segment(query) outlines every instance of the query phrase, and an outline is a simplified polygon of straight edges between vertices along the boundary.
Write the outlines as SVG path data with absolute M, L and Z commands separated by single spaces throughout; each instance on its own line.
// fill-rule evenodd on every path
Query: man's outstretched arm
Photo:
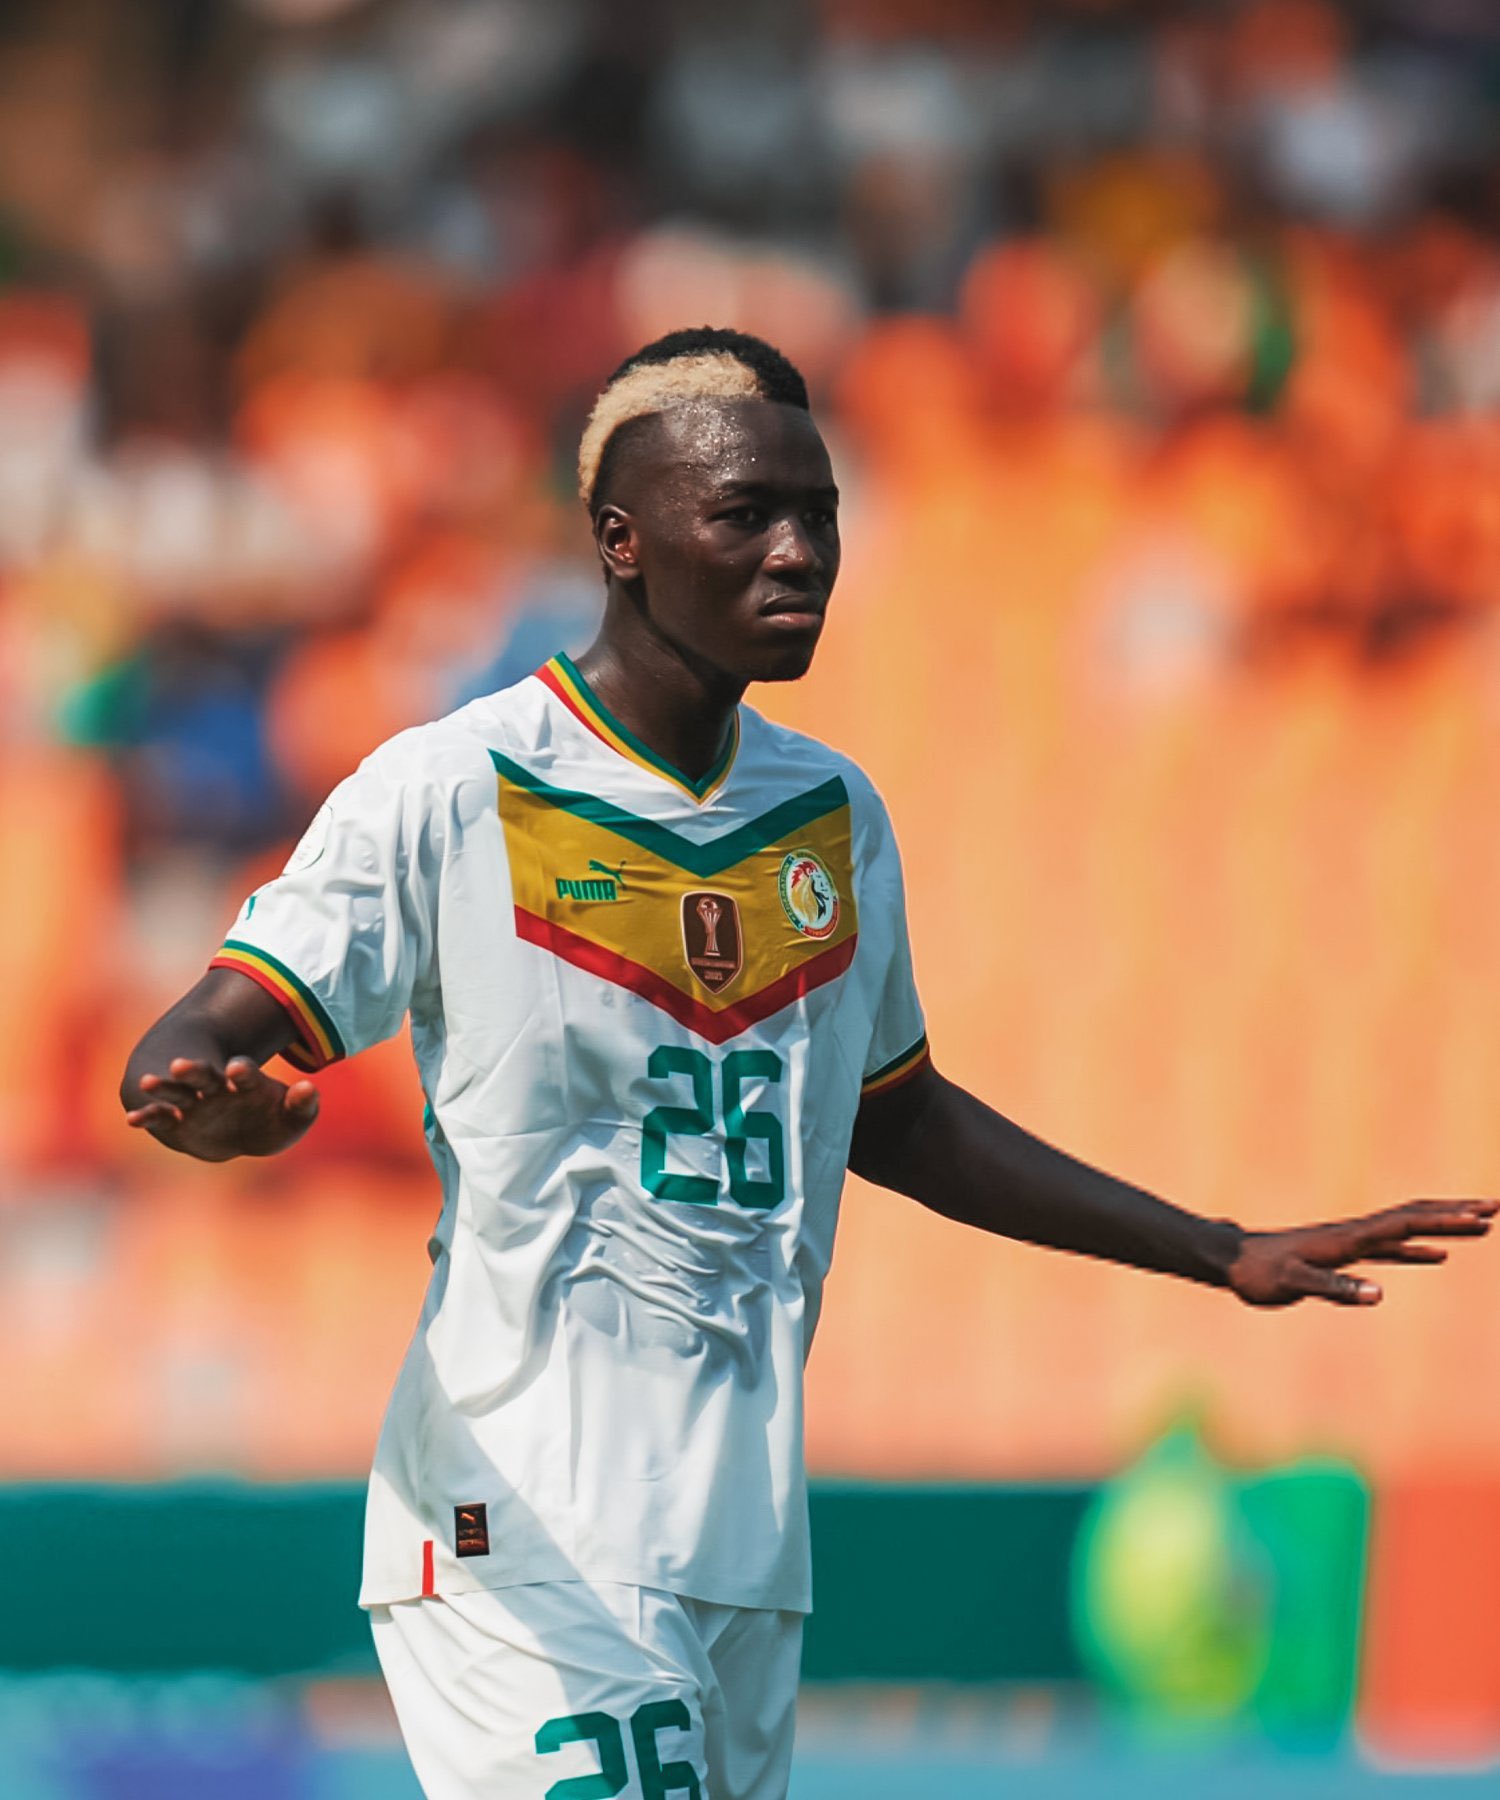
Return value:
M 1344 1304 L 1373 1304 L 1382 1297 L 1378 1284 L 1339 1270 L 1358 1261 L 1438 1263 L 1446 1251 L 1412 1238 L 1485 1235 L 1499 1203 L 1492 1200 L 1418 1201 L 1358 1219 L 1271 1232 L 1248 1232 L 1229 1221 L 1207 1219 L 1177 1208 L 1047 1145 L 926 1065 L 910 1080 L 861 1104 L 848 1163 L 863 1178 L 898 1191 L 945 1216 L 1006 1237 L 1227 1287 L 1248 1304 L 1275 1307 L 1313 1296 Z
M 129 1057 L 120 1092 L 129 1125 L 146 1130 L 170 1148 L 210 1162 L 273 1154 L 299 1140 L 318 1115 L 318 1094 L 312 1081 L 298 1080 L 289 1085 L 263 1073 L 260 1064 L 290 1046 L 297 1034 L 288 1013 L 251 979 L 230 969 L 213 968 L 148 1030 Z

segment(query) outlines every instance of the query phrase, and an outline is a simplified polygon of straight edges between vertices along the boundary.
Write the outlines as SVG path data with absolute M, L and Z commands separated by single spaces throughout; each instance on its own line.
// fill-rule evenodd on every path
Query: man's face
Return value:
M 611 501 L 596 517 L 596 539 L 610 574 L 629 589 L 653 631 L 699 663 L 740 682 L 796 679 L 810 666 L 840 559 L 836 489 L 826 448 L 810 416 L 799 408 L 758 400 L 686 402 L 648 420 L 636 430 L 611 483 Z

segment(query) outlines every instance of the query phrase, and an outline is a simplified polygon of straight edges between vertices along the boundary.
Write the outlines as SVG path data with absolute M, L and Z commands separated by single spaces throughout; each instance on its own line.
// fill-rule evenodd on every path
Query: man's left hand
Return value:
M 1414 1240 L 1438 1237 L 1481 1237 L 1488 1233 L 1500 1202 L 1492 1199 L 1419 1200 L 1356 1219 L 1269 1232 L 1246 1232 L 1239 1254 L 1228 1270 L 1228 1285 L 1243 1302 L 1257 1307 L 1280 1307 L 1313 1297 L 1344 1305 L 1374 1305 L 1383 1298 L 1381 1286 L 1369 1279 L 1340 1272 L 1349 1264 L 1361 1262 L 1440 1264 L 1448 1254 L 1442 1247 Z

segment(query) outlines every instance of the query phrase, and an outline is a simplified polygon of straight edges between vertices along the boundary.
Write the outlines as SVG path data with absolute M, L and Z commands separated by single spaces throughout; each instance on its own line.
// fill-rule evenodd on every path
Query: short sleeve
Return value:
M 883 806 L 878 806 L 878 824 L 866 901 L 862 903 L 862 928 L 871 902 L 884 912 L 882 940 L 891 946 L 876 1001 L 873 1026 L 861 1084 L 861 1099 L 889 1090 L 918 1072 L 930 1057 L 924 1018 L 915 983 L 900 859 L 893 832 Z
M 412 816 L 417 804 L 407 785 L 371 760 L 335 789 L 292 854 L 283 873 L 248 898 L 210 967 L 233 968 L 256 982 L 287 1010 L 299 1034 L 285 1054 L 298 1068 L 314 1071 L 392 1036 L 400 1029 L 415 987 L 431 958 L 433 905 L 423 872 L 433 861 L 419 853 L 420 819 Z

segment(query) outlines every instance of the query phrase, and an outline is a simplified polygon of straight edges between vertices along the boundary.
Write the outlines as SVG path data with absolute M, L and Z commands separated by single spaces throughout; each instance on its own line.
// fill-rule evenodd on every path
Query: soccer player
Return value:
M 771 1800 L 786 1793 L 802 1619 L 810 1604 L 801 1394 L 846 1168 L 986 1231 L 1221 1286 L 1251 1305 L 1374 1303 L 1381 1291 L 1348 1263 L 1441 1261 L 1426 1238 L 1484 1234 L 1493 1202 L 1419 1202 L 1356 1220 L 1259 1234 L 1180 1210 L 1044 1145 L 936 1072 L 909 960 L 897 845 L 878 795 L 849 760 L 740 704 L 750 682 L 797 679 L 811 663 L 839 565 L 838 491 L 800 374 L 768 344 L 732 331 L 675 332 L 631 357 L 605 386 L 583 435 L 579 476 L 608 590 L 602 628 L 588 652 L 386 743 L 335 791 L 280 875 L 249 898 L 205 977 L 141 1039 L 122 1084 L 130 1124 L 204 1161 L 283 1151 L 315 1123 L 316 1087 L 261 1071 L 277 1053 L 309 1073 L 393 1034 L 409 1015 L 443 1201 L 427 1298 L 385 1419 L 370 1484 L 362 1597 L 416 1772 L 432 1800 L 488 1795 Z

